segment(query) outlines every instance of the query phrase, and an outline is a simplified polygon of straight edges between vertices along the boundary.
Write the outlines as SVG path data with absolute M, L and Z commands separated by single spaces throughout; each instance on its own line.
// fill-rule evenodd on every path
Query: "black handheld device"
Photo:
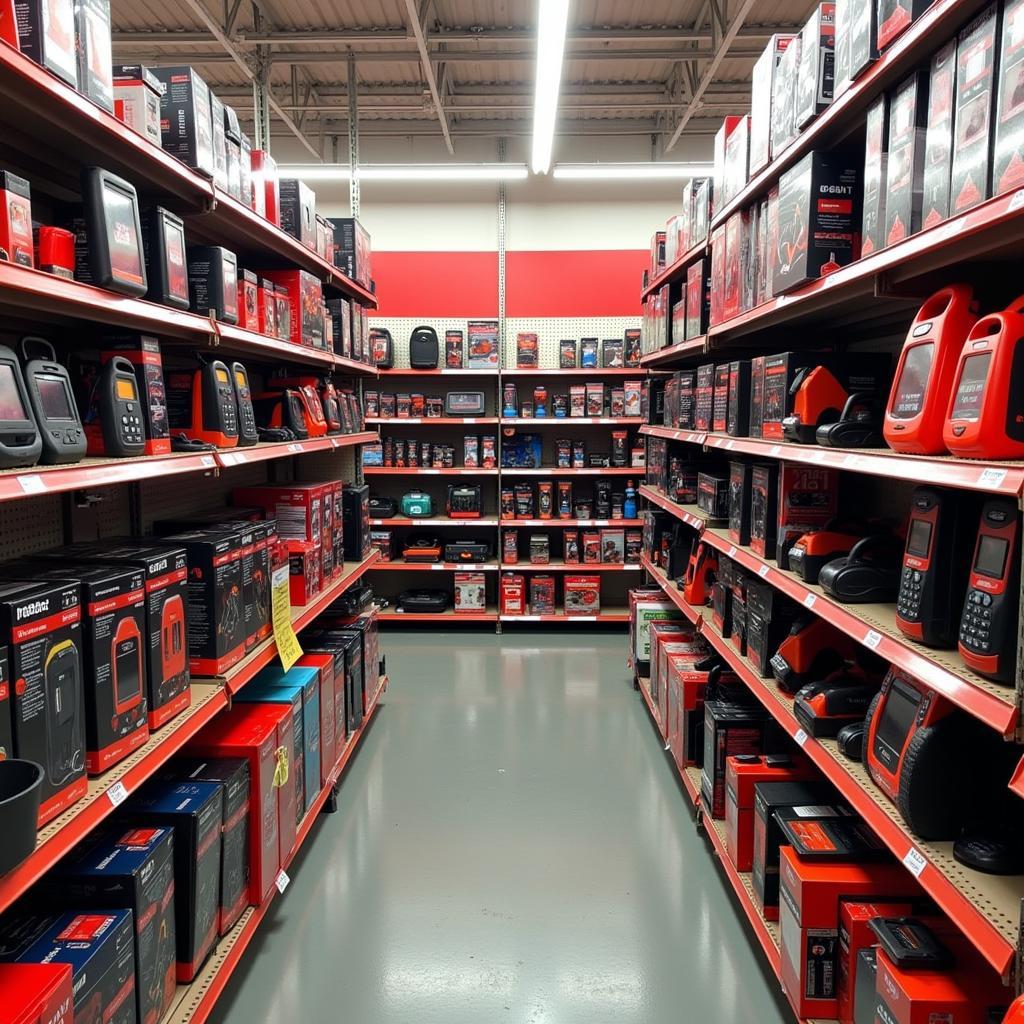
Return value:
M 140 297 L 146 294 L 148 286 L 138 199 L 134 186 L 116 175 L 98 167 L 85 167 L 82 172 L 82 190 L 85 207 L 88 266 L 93 284 L 130 296 Z
M 258 434 L 252 400 L 251 390 L 246 369 L 242 363 L 236 361 L 231 364 L 231 374 L 234 386 L 238 415 L 238 446 L 243 447 L 255 444 L 258 440 Z
M 28 393 L 17 356 L 10 348 L 0 346 L 0 468 L 14 468 L 34 465 L 39 459 L 42 451 L 42 443 L 37 425 L 33 417 Z
M 113 457 L 130 457 L 143 455 L 145 450 L 145 435 L 140 399 L 133 365 L 126 357 L 114 356 L 102 367 L 96 385 L 96 394 L 102 438 L 102 454 Z
M 52 344 L 41 338 L 28 336 L 21 339 L 20 347 L 24 365 L 24 377 L 30 405 L 38 428 L 42 447 L 39 461 L 43 464 L 52 465 L 76 463 L 85 456 L 87 447 L 85 432 L 74 399 L 70 376 L 66 368 L 57 361 Z M 41 351 L 45 358 L 30 358 L 30 351 L 33 346 Z

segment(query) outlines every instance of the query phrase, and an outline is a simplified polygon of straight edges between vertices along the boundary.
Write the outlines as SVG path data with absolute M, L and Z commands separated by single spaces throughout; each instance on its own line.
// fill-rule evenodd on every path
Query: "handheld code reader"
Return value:
M 303 406 L 306 420 L 307 432 L 310 438 L 317 438 L 326 435 L 328 431 L 328 425 L 324 415 L 323 406 L 317 388 L 314 384 L 307 383 L 301 386 L 298 390 Z
M 959 602 L 967 580 L 970 546 L 964 533 L 967 523 L 974 529 L 967 495 L 925 487 L 914 490 L 901 571 L 896 613 L 896 624 L 904 635 L 932 647 L 951 647 L 957 639 Z
M 253 397 L 253 404 L 258 429 L 262 439 L 267 441 L 304 440 L 308 438 L 303 402 L 296 389 L 286 388 L 280 391 L 269 392 Z
M 343 429 L 343 423 L 340 402 L 337 391 L 333 382 L 330 378 L 325 378 L 320 386 L 319 393 L 323 411 L 329 434 L 341 433 Z
M 236 361 L 231 364 L 231 375 L 233 383 L 238 414 L 238 446 L 242 447 L 254 445 L 258 440 L 258 434 L 250 387 L 246 369 L 242 363 Z
M 123 714 L 142 704 L 144 672 L 142 657 L 141 635 L 137 625 L 132 617 L 124 617 L 118 624 L 111 643 L 111 663 L 113 667 L 113 685 L 114 707 L 117 715 Z
M 979 319 L 969 333 L 961 351 L 943 431 L 944 444 L 951 454 L 967 458 L 992 459 L 1016 459 L 1024 457 L 1024 296 L 1020 296 L 1005 311 Z
M 965 340 L 978 317 L 978 305 L 970 285 L 957 284 L 941 289 L 925 301 L 911 325 L 898 363 L 884 418 L 883 435 L 887 444 L 895 451 L 930 455 L 944 453 L 943 428 L 948 397 L 953 391 L 958 362 Z
M 213 444 L 221 448 L 235 448 L 239 442 L 239 420 L 233 379 L 228 367 L 223 361 L 214 359 L 202 364 L 193 371 L 173 371 L 168 378 L 168 406 L 172 432 L 179 432 L 189 439 Z
M 1020 529 L 1016 502 L 1005 499 L 988 499 L 983 506 L 960 624 L 958 650 L 966 664 L 980 674 L 1004 683 L 1012 682 L 1016 667 L 1016 639 L 1020 568 Z
M 57 361 L 53 347 L 47 340 L 34 337 L 24 337 L 19 345 L 24 363 L 24 377 L 30 405 L 39 430 L 42 446 L 40 462 L 47 465 L 75 464 L 85 456 L 87 447 L 85 432 L 74 400 L 71 380 L 67 369 Z M 31 345 L 41 350 L 45 358 L 30 359 L 29 353 Z
M 126 357 L 114 356 L 103 365 L 95 385 L 95 397 L 99 420 L 100 431 L 86 429 L 90 453 L 115 457 L 131 457 L 143 455 L 145 450 L 145 434 L 136 376 L 133 365 Z
M 42 452 L 42 440 L 32 413 L 29 395 L 17 356 L 10 348 L 0 346 L 0 468 L 14 468 L 34 465 L 39 459 Z

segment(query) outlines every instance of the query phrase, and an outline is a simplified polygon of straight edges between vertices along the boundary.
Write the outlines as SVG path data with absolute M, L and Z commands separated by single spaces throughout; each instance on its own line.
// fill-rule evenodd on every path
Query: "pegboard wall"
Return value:
M 466 337 L 468 320 L 452 318 L 391 318 L 370 316 L 370 328 L 379 327 L 389 330 L 394 341 L 394 369 L 409 369 L 409 341 L 412 331 L 419 326 L 431 326 L 437 334 L 439 343 L 439 358 L 443 363 L 445 333 L 449 330 L 459 330 L 463 332 L 464 343 Z M 496 318 L 481 317 L 476 319 L 484 320 Z
M 6 502 L 3 507 L 3 525 L 0 531 L 0 559 L 5 560 L 60 546 L 64 543 L 63 499 L 62 495 L 47 495 Z

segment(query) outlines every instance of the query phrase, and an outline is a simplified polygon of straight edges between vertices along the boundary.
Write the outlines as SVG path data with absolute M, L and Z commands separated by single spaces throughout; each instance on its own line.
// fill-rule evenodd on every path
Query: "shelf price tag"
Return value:
M 217 465 L 214 456 L 210 455 L 200 455 L 200 461 L 201 465 L 206 468 L 213 468 Z
M 871 649 L 876 649 L 879 645 L 882 639 L 882 635 L 873 630 L 869 630 L 865 636 L 863 643 Z
M 805 744 L 808 738 L 808 735 L 804 729 L 800 728 L 794 736 L 795 742 L 802 748 Z
M 768 576 L 769 570 L 769 566 L 766 564 L 762 564 L 758 570 L 758 574 L 762 579 Z
M 919 877 L 927 865 L 926 859 L 915 847 L 911 847 L 902 860 L 905 867 L 913 874 L 915 878 Z
M 107 792 L 108 799 L 113 807 L 118 807 L 126 800 L 129 794 L 126 788 L 122 782 L 118 781 L 111 786 Z
M 1013 212 L 1024 206 L 1024 189 L 1017 191 L 1012 197 L 1007 207 L 1007 212 Z
M 291 618 L 291 612 L 289 578 L 289 567 L 285 565 L 275 570 L 272 577 L 272 618 L 275 641 L 282 664 L 286 672 L 292 667 L 303 654 Z
M 220 457 L 223 464 L 227 466 L 235 465 L 238 459 L 234 453 L 223 452 Z M 244 461 L 244 457 L 242 457 L 242 461 Z
M 304 449 L 301 443 L 294 442 L 288 444 L 288 450 L 293 453 L 302 453 Z
M 808 593 L 803 600 L 803 606 L 811 610 L 816 602 L 816 595 L 812 593 Z
M 730 546 L 727 553 L 728 557 L 733 558 L 737 555 L 737 548 L 734 546 Z
M 779 457 L 782 452 L 781 446 L 776 444 L 772 446 L 769 452 L 769 455 L 774 458 Z
M 24 494 L 36 494 L 45 493 L 47 489 L 45 481 L 41 475 L 37 474 L 26 474 L 18 477 L 18 482 Z
M 275 880 L 275 884 L 280 894 L 284 893 L 290 883 L 290 878 L 284 870 L 280 870 Z
M 1007 470 L 994 467 L 989 467 L 980 472 L 977 482 L 978 487 L 993 488 L 1001 486 L 1007 475 Z

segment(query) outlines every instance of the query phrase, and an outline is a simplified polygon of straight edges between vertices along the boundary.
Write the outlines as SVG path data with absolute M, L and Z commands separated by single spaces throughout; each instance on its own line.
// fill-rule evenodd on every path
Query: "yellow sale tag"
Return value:
M 289 587 L 289 570 L 286 564 L 274 571 L 272 578 L 272 617 L 275 640 L 280 658 L 285 671 L 289 671 L 303 654 L 292 623 Z

